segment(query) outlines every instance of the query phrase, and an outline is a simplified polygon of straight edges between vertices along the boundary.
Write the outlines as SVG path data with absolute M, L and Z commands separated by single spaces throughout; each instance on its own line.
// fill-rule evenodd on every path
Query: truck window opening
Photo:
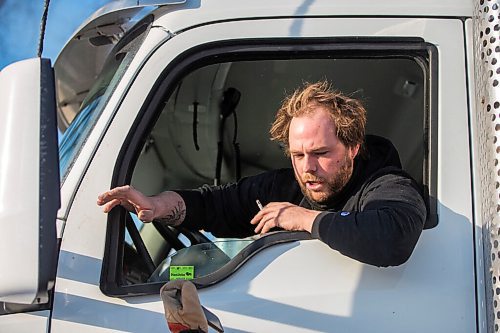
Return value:
M 417 181 L 425 186 L 430 182 L 428 159 L 429 146 L 428 133 L 430 110 L 429 93 L 430 89 L 429 56 L 424 49 L 413 54 L 392 52 L 386 54 L 365 52 L 335 56 L 335 52 L 315 55 L 290 54 L 284 57 L 244 57 L 222 62 L 211 61 L 188 70 L 173 86 L 160 104 L 157 119 L 144 140 L 130 179 L 130 184 L 144 193 L 153 194 L 169 189 L 187 189 L 217 182 L 226 183 L 271 169 L 292 166 L 278 143 L 270 141 L 268 131 L 276 111 L 284 96 L 305 81 L 311 82 L 327 78 L 333 83 L 335 88 L 362 101 L 368 111 L 367 134 L 376 134 L 390 139 L 398 149 L 403 166 Z M 157 286 L 169 279 L 169 265 L 201 250 L 206 256 L 205 261 L 197 261 L 195 279 L 199 286 L 208 286 L 234 272 L 227 267 L 241 265 L 235 263 L 234 254 L 228 255 L 228 249 L 237 249 L 249 258 L 259 251 L 254 239 L 220 239 L 202 231 L 199 236 L 177 230 L 163 230 L 155 223 L 144 224 L 138 232 L 148 254 L 140 253 L 127 228 L 135 228 L 132 223 L 123 229 L 121 258 L 117 267 L 123 292 L 127 293 L 127 285 L 136 290 L 142 284 Z M 221 99 L 230 89 L 241 93 L 234 109 L 225 117 L 221 108 Z M 280 242 L 309 238 L 305 236 L 283 232 L 273 236 L 273 241 Z M 238 120 L 231 119 L 234 112 Z M 240 149 L 235 149 L 235 141 Z M 211 266 L 210 261 L 218 262 Z

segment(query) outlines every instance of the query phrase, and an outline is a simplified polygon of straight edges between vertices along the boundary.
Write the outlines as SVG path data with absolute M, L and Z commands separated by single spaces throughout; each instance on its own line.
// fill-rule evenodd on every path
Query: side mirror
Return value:
M 54 79 L 50 59 L 33 58 L 12 64 L 0 71 L 0 242 L 2 250 L 0 256 L 0 302 L 24 304 L 37 304 L 46 303 L 54 281 L 57 254 L 56 215 L 60 205 L 60 185 Z

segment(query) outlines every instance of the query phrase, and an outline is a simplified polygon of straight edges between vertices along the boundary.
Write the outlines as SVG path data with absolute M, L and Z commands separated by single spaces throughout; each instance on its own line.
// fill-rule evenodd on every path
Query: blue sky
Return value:
M 40 24 L 45 0 L 0 0 L 0 69 L 13 62 L 20 60 L 37 56 L 38 44 L 40 33 Z M 49 58 L 54 62 L 59 52 L 75 30 L 82 24 L 84 20 L 110 0 L 51 0 L 50 3 L 42 57 Z

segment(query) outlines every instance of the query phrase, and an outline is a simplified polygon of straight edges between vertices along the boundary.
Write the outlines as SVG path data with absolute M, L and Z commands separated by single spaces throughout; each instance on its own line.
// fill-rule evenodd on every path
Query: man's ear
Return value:
M 360 148 L 360 144 L 358 144 L 352 147 L 348 148 L 351 159 L 354 159 L 358 154 Z

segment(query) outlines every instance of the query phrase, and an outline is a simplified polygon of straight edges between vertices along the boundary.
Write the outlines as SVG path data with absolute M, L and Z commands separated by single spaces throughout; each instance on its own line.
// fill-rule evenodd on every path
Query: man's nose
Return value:
M 317 167 L 316 162 L 316 160 L 311 156 L 305 155 L 304 158 L 303 172 L 306 173 L 308 173 L 315 172 Z

